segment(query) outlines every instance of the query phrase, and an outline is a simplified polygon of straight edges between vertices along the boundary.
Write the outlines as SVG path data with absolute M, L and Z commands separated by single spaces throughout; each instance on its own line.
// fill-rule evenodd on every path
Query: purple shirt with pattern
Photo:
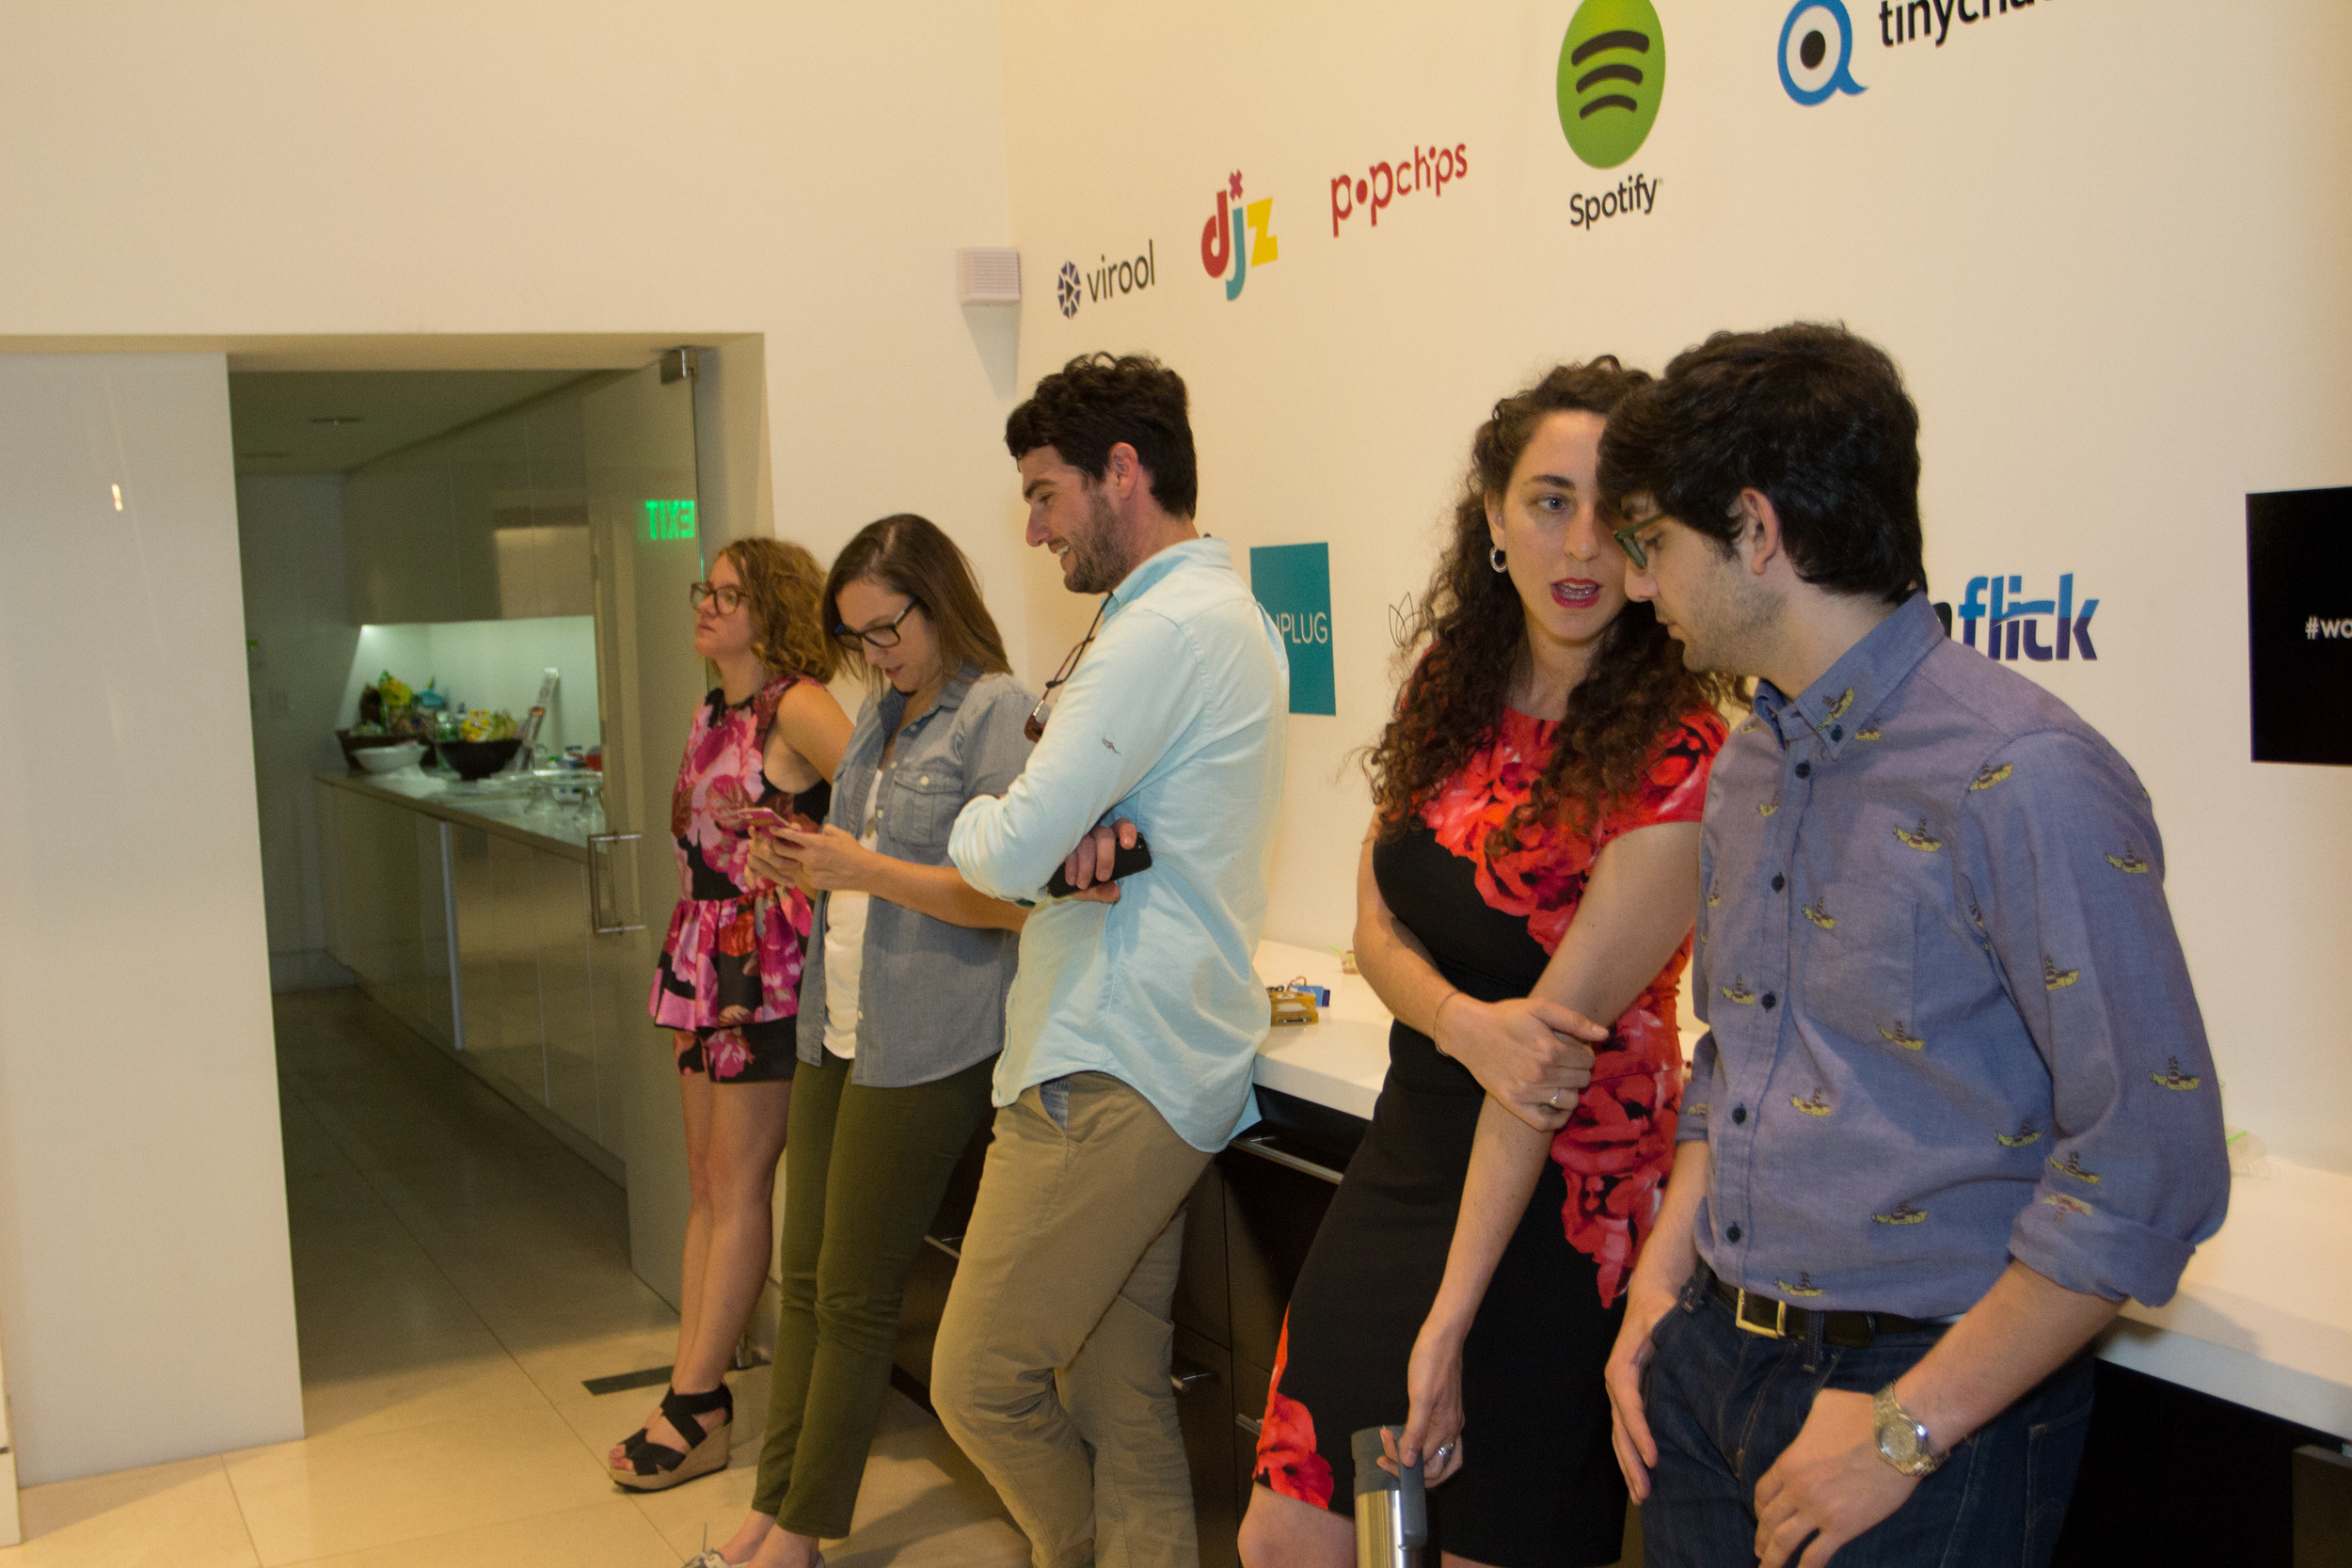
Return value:
M 2196 999 L 2164 895 L 2162 849 L 2146 793 L 2123 758 L 2064 704 L 2021 675 L 1949 641 L 1925 596 L 1914 594 L 1795 699 L 1766 684 L 1715 762 L 1705 816 L 1702 907 L 1692 974 L 1696 1009 L 1711 1028 L 1697 1049 L 1678 1136 L 1710 1141 L 1711 1188 L 1698 1217 L 1699 1253 L 1723 1280 L 1798 1306 L 1941 1317 L 1971 1307 L 2013 1258 L 2074 1291 L 2159 1304 L 2169 1297 L 2195 1245 L 2220 1227 L 2230 1182 L 2217 1083 Z

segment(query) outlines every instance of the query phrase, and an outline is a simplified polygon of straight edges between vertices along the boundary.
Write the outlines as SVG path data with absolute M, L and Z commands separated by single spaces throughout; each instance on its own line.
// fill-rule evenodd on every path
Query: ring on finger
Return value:
M 1555 1110 L 1559 1108 L 1560 1090 L 1556 1087 L 1551 1093 L 1549 1100 L 1549 1104 Z

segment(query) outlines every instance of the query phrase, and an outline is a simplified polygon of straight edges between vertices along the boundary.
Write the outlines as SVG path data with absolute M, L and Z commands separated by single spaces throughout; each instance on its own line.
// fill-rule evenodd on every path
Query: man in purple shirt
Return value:
M 1949 641 L 1924 594 L 1915 412 L 1888 356 L 1838 327 L 1797 325 L 1709 339 L 1613 414 L 1600 452 L 1602 493 L 1620 500 L 1629 596 L 1653 601 L 1693 668 L 1757 676 L 1755 704 L 1715 762 L 1705 817 L 1693 995 L 1704 1021 L 1661 1216 L 1630 1283 L 1623 1330 L 1608 1371 L 1619 1459 L 1639 1499 L 1649 1564 L 1860 1565 L 2047 1561 L 2065 1514 L 2090 1403 L 2090 1341 L 2128 1296 L 2160 1304 L 2225 1212 L 2228 1175 L 2214 1066 L 2162 889 L 2162 850 L 2147 795 L 2123 758 L 2065 705 L 2019 674 Z

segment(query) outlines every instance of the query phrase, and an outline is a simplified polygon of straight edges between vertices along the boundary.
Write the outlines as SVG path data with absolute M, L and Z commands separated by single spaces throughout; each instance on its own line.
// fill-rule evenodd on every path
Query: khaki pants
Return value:
M 1033 1086 L 997 1114 L 978 1198 L 936 1343 L 930 1393 L 944 1424 L 992 1482 L 1030 1542 L 1037 1568 L 1195 1568 L 1198 1560 L 1191 1491 L 1169 1376 L 1172 1297 L 1181 1258 L 1184 1201 L 1210 1157 L 1184 1142 L 1140 1093 L 1106 1074 L 1084 1073 Z

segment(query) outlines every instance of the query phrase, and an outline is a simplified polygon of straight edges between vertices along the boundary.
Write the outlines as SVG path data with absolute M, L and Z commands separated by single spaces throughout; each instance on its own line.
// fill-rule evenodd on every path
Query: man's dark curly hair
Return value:
M 1474 752 L 1490 743 L 1502 716 L 1513 673 L 1526 647 L 1525 611 L 1510 576 L 1491 569 L 1486 498 L 1506 494 L 1517 465 L 1544 420 L 1555 413 L 1583 411 L 1606 418 L 1650 377 L 1604 355 L 1586 363 L 1556 367 L 1534 386 L 1502 399 L 1476 435 L 1449 543 L 1406 630 L 1398 658 L 1410 664 L 1391 721 L 1367 759 L 1380 837 L 1395 837 Z M 1647 603 L 1629 603 L 1604 632 L 1592 668 L 1572 693 L 1545 772 L 1487 852 L 1507 852 L 1522 827 L 1558 822 L 1586 832 L 1640 782 L 1678 718 L 1719 705 L 1737 692 L 1727 677 L 1692 673 Z
M 1037 449 L 1052 447 L 1063 462 L 1097 483 L 1104 477 L 1111 447 L 1122 441 L 1133 447 L 1149 477 L 1150 492 L 1163 511 L 1176 516 L 1191 518 L 1197 507 L 1198 478 L 1193 436 L 1188 420 L 1188 396 L 1183 378 L 1150 355 L 1095 353 L 1072 358 L 1061 370 L 1041 378 L 1028 400 L 1013 409 L 1006 427 L 1006 444 L 1016 461 Z
M 1796 576 L 1829 591 L 1898 602 L 1927 586 L 1917 495 L 1920 471 L 1917 414 L 1890 356 L 1841 326 L 1799 323 L 1759 332 L 1716 334 L 1673 359 L 1664 376 L 1631 396 L 1612 415 L 1600 448 L 1599 488 L 1613 503 L 1646 492 L 1663 512 L 1731 552 L 1741 526 L 1731 511 L 1741 489 L 1751 487 L 1772 499 Z

